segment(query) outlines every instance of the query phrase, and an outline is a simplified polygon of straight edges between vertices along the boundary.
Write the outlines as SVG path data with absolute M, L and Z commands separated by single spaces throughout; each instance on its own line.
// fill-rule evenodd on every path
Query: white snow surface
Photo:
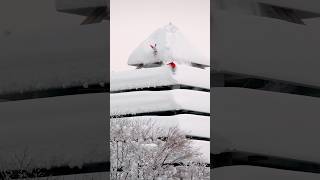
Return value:
M 11 93 L 16 92 L 22 93 L 27 91 L 31 91 L 40 90 L 51 88 L 65 88 L 75 86 L 84 86 L 90 84 L 95 84 L 106 83 L 108 78 L 107 68 L 106 64 L 103 59 L 77 59 L 69 60 L 62 58 L 53 62 L 48 60 L 44 60 L 38 61 L 34 59 L 31 66 L 29 61 L 21 62 L 8 62 L 4 65 L 0 67 L 0 93 Z
M 26 152 L 27 158 L 32 158 L 32 163 L 29 168 L 41 167 L 42 168 L 65 165 L 74 166 L 81 166 L 85 163 L 98 162 L 106 161 L 108 155 L 106 149 L 105 137 L 107 136 L 106 130 L 107 98 L 106 94 L 102 93 L 100 94 L 80 95 L 19 101 L 11 102 L 4 102 L 0 104 L 1 123 L 0 128 L 0 163 L 2 170 L 15 167 L 13 164 L 15 156 L 20 157 Z
M 320 104 L 320 98 L 315 98 L 288 94 L 237 88 L 214 88 L 213 91 L 214 104 L 212 105 L 213 109 L 214 117 L 213 121 L 214 125 L 212 130 L 214 134 L 212 138 L 215 145 L 213 152 L 216 153 L 234 150 L 257 153 L 287 158 L 316 162 L 320 163 L 320 143 L 317 139 L 320 134 L 319 128 Z
M 150 121 L 150 120 L 156 123 L 159 127 L 165 128 L 177 127 L 188 135 L 200 137 L 210 138 L 210 117 L 197 115 L 185 114 L 180 114 L 182 115 L 168 116 L 139 116 L 123 118 L 118 118 L 121 119 L 126 119 L 144 121 Z
M 197 91 L 181 89 L 175 89 L 177 90 L 161 91 L 140 91 L 110 94 L 110 115 L 112 116 L 132 114 L 151 112 L 167 111 L 178 110 L 188 110 L 201 112 L 206 113 L 210 113 L 210 93 L 206 92 Z
M 257 0 L 260 2 L 274 5 L 282 7 L 286 7 L 298 10 L 302 10 L 316 13 L 320 13 L 320 4 L 318 0 L 303 0 L 305 1 L 297 0 Z M 253 1 L 257 1 L 255 0 L 250 0 Z
M 164 86 L 175 85 L 185 85 L 189 86 L 202 88 L 206 89 L 210 89 L 210 69 L 202 69 L 193 67 L 186 65 L 182 65 L 178 64 L 176 68 L 175 72 L 173 72 L 170 66 L 166 65 L 158 67 L 138 69 L 120 72 L 115 72 L 111 73 L 110 82 L 110 92 L 132 89 L 136 89 L 143 88 Z
M 108 0 L 89 0 L 91 1 L 83 0 L 55 0 L 55 5 L 58 10 L 68 10 L 81 9 L 95 7 L 101 7 L 106 6 L 110 4 Z
M 109 57 L 108 38 L 109 40 L 109 23 L 104 23 L 93 24 L 89 26 L 80 26 L 79 23 L 83 21 L 83 16 L 72 15 L 56 11 L 53 1 L 36 1 L 32 2 L 20 1 L 7 1 L 1 7 L 0 27 L 3 27 L 2 32 L 8 31 L 8 36 L 1 32 L 0 50 L 0 94 L 7 93 L 40 90 L 50 88 L 61 88 L 73 86 L 80 86 L 84 84 L 93 84 L 105 83 L 109 79 L 107 58 Z M 80 5 L 91 4 L 91 1 L 80 0 L 65 0 L 64 4 Z M 16 9 L 19 13 L 13 15 L 11 9 Z M 25 19 L 33 19 L 29 23 Z M 96 1 L 107 1 L 105 0 L 93 0 Z M 20 18 L 22 14 L 24 18 Z M 19 3 L 19 8 L 16 4 Z
M 60 176 L 48 177 L 36 178 L 36 180 L 106 180 L 110 178 L 110 176 L 109 172 L 99 172 L 97 173 L 78 174 L 70 175 Z M 24 179 L 27 180 L 29 179 Z
M 220 9 L 226 9 L 230 11 L 230 12 L 241 13 L 249 14 L 249 13 L 258 15 L 260 13 L 260 9 L 259 8 L 258 3 L 263 3 L 276 6 L 291 8 L 297 10 L 308 11 L 306 12 L 320 13 L 320 4 L 318 0 L 307 0 L 303 1 L 299 0 L 215 0 L 217 1 L 212 2 L 217 4 L 218 5 L 213 7 L 217 7 Z
M 213 43 L 215 49 L 213 52 L 213 66 L 214 70 L 244 74 L 286 81 L 314 86 L 320 86 L 319 62 L 320 56 L 318 45 L 320 41 L 319 30 L 319 18 L 310 19 L 305 21 L 307 25 L 305 26 L 273 18 L 253 16 L 241 14 L 215 9 L 213 19 L 214 24 Z M 285 1 L 277 1 L 288 5 L 294 2 L 298 3 L 299 0 Z M 303 6 L 309 3 L 300 1 L 299 5 Z M 318 3 L 319 1 L 312 1 Z
M 211 175 L 212 175 L 213 179 L 222 180 L 284 180 L 288 179 L 293 180 L 316 180 L 320 179 L 320 175 L 316 173 L 310 173 L 293 171 L 276 169 L 270 168 L 259 167 L 249 166 L 226 166 L 228 167 L 215 168 Z
M 191 62 L 204 65 L 210 66 L 209 58 L 200 54 L 191 44 L 186 38 L 180 31 L 177 27 L 170 23 L 170 24 L 158 29 L 154 32 L 135 49 L 130 56 L 128 60 L 128 64 L 131 65 L 144 64 L 148 64 L 158 62 L 162 62 L 175 61 L 181 63 L 185 63 L 190 64 Z M 149 45 L 156 45 L 157 53 L 155 56 L 154 51 Z

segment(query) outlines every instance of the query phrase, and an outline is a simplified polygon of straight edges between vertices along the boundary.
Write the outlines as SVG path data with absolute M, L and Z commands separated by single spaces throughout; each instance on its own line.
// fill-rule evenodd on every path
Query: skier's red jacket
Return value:
M 176 64 L 173 62 L 171 62 L 166 65 L 168 65 L 173 69 L 177 68 L 176 67 Z

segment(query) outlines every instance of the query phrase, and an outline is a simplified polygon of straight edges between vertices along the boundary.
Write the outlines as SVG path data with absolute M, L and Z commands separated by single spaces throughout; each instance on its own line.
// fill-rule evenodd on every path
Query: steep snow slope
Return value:
M 185 63 L 189 64 L 191 62 L 208 66 L 210 65 L 209 59 L 198 52 L 188 41 L 180 31 L 177 27 L 170 23 L 170 24 L 162 28 L 160 28 L 153 33 L 145 40 L 133 51 L 128 60 L 128 65 L 148 64 L 158 62 L 162 62 L 175 61 L 181 63 Z M 150 47 L 153 46 L 154 48 Z
M 111 73 L 110 82 L 110 92 L 116 91 L 136 89 L 140 89 L 144 88 L 174 85 L 184 85 L 206 89 L 210 89 L 210 69 L 203 69 L 192 67 L 185 65 L 177 65 L 175 72 L 173 73 L 171 67 L 166 65 L 160 67 L 139 69 L 127 71 Z
M 320 60 L 320 54 L 318 48 L 320 40 L 319 32 L 320 28 L 318 19 L 309 20 L 306 26 L 288 22 L 277 19 L 239 14 L 221 10 L 216 10 L 214 15 L 213 44 L 215 51 L 213 51 L 213 68 L 218 71 L 225 71 L 250 75 L 287 81 L 314 86 L 320 86 L 320 76 L 319 72 Z

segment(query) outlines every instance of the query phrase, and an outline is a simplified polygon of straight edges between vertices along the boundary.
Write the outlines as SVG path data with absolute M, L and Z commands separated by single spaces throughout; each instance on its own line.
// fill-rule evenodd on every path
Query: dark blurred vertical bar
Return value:
M 210 138 L 211 136 L 210 143 L 210 157 L 211 167 L 210 176 L 212 179 L 213 169 L 213 163 L 214 165 L 212 150 L 213 152 L 214 144 L 214 137 L 213 133 L 214 119 L 213 120 L 214 114 L 214 109 L 213 104 L 214 106 L 213 100 L 214 102 L 213 96 L 213 92 L 214 94 L 213 88 L 215 84 L 215 80 L 212 75 L 213 70 L 212 66 L 214 66 L 213 62 L 214 52 L 214 42 L 213 44 L 214 38 L 214 17 L 213 19 L 214 13 L 214 4 L 216 3 L 215 0 L 212 0 L 210 4 L 210 55 L 211 53 L 210 59 L 210 63 L 211 67 L 210 72 L 210 92 L 211 90 L 210 99 L 210 105 L 211 103 L 210 109 L 211 113 L 213 116 L 212 118 L 211 116 L 210 127 Z
M 108 84 L 107 88 L 108 92 L 107 98 L 108 96 L 107 102 L 106 115 L 107 125 L 106 129 L 107 129 L 106 143 L 107 145 L 107 157 L 108 167 L 108 171 L 109 172 L 111 167 L 110 158 L 110 119 L 110 60 L 110 44 L 111 46 L 110 39 L 110 13 L 111 11 L 110 0 L 107 0 L 108 5 L 108 9 L 107 18 L 108 19 L 107 24 L 107 36 L 106 34 L 107 40 L 107 46 L 106 50 L 107 54 L 107 71 L 108 77 L 107 82 L 108 80 Z M 108 179 L 110 179 L 109 173 L 108 173 L 107 178 Z
M 109 118 L 109 96 L 110 42 L 110 26 L 109 19 L 110 5 L 109 0 L 54 0 L 50 1 L 34 0 L 27 1 L 9 0 L 0 1 L 0 10 L 2 14 L 0 18 L 0 179 L 38 178 L 42 177 L 60 179 L 70 178 L 75 179 L 108 179 L 109 163 Z
M 211 87 L 213 88 L 212 107 L 213 116 L 211 136 L 214 142 L 211 151 L 211 159 L 214 165 L 214 179 L 260 179 L 319 179 L 320 155 L 319 157 L 320 144 L 313 141 L 318 134 L 319 114 L 318 108 L 320 93 L 320 81 L 318 71 L 320 53 L 316 45 L 320 42 L 319 29 L 320 6 L 319 1 L 282 1 L 264 0 L 260 1 L 250 0 L 214 0 L 212 4 L 211 18 L 212 34 L 212 59 L 213 68 L 211 72 Z

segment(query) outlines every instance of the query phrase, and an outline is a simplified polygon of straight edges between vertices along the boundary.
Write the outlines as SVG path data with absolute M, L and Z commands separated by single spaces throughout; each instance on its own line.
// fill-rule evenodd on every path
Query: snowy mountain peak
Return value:
M 153 64 L 158 64 L 170 62 L 174 61 L 181 64 L 195 64 L 205 66 L 210 66 L 209 59 L 202 55 L 192 46 L 181 32 L 178 27 L 170 23 L 163 27 L 158 29 L 154 32 L 135 49 L 130 56 L 128 60 L 128 65 L 139 66 L 145 66 Z
M 179 29 L 174 25 L 170 22 L 169 24 L 164 27 L 164 29 L 165 29 L 170 33 L 176 33 Z

